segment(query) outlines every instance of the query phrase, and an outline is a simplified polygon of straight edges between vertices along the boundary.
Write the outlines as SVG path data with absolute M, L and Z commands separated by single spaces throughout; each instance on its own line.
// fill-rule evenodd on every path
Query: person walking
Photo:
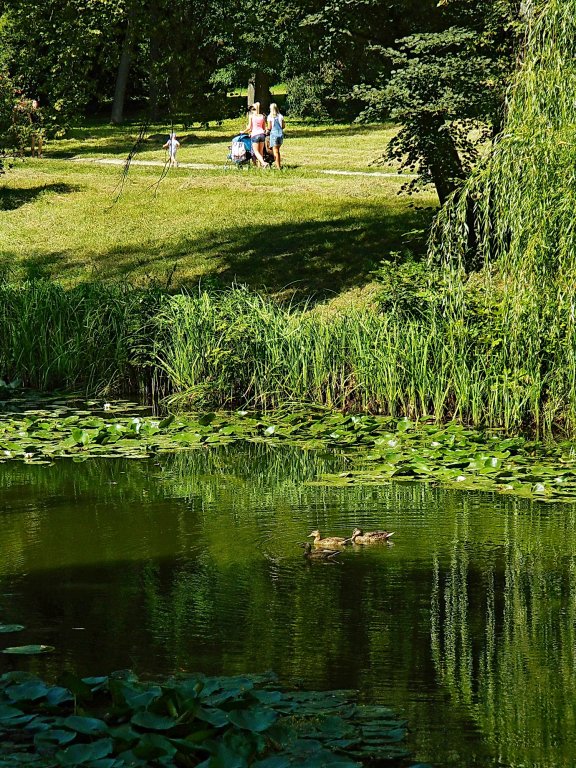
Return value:
M 30 103 L 29 120 L 30 118 L 30 131 L 31 153 L 32 158 L 36 152 L 37 158 L 42 158 L 43 146 L 43 138 L 44 134 L 43 127 L 43 117 L 39 105 L 39 101 L 36 99 L 32 99 Z
M 252 148 L 255 162 L 261 167 L 266 168 L 270 166 L 265 161 L 263 155 L 265 141 L 266 127 L 266 121 L 265 117 L 260 111 L 260 102 L 255 102 L 250 108 L 249 112 L 248 123 L 246 131 L 251 136 Z
M 169 167 L 178 167 L 178 164 L 176 156 L 177 151 L 180 146 L 180 142 L 178 141 L 175 133 L 171 133 L 169 138 L 162 148 L 168 149 L 169 155 Z
M 270 112 L 267 119 L 267 125 L 269 133 L 270 148 L 271 148 L 274 156 L 275 168 L 282 169 L 280 151 L 284 138 L 284 133 L 285 121 L 283 116 L 278 109 L 277 104 L 271 102 L 270 107 Z

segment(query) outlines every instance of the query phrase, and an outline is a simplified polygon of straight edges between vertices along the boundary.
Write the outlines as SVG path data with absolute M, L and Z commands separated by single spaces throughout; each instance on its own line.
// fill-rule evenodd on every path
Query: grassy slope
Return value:
M 317 173 L 322 168 L 369 171 L 368 163 L 378 157 L 392 133 L 391 127 L 331 126 L 292 126 L 285 147 L 286 170 L 282 174 L 272 171 L 242 171 L 174 169 L 160 182 L 161 167 L 132 167 L 119 199 L 114 203 L 122 168 L 69 162 L 71 157 L 126 157 L 137 135 L 138 125 L 113 128 L 105 124 L 76 129 L 70 138 L 48 143 L 45 160 L 19 162 L 0 185 L 0 207 L 4 208 L 0 233 L 0 267 L 15 277 L 45 275 L 73 284 L 80 281 L 123 279 L 138 284 L 152 284 L 191 285 L 202 279 L 217 279 L 227 285 L 234 280 L 280 294 L 287 286 L 298 295 L 325 295 L 359 287 L 370 281 L 370 271 L 393 250 L 423 248 L 421 231 L 429 220 L 433 196 L 421 197 L 415 210 L 409 198 L 397 196 L 403 180 L 394 178 L 351 176 L 328 176 Z M 180 153 L 180 162 L 224 164 L 230 137 L 243 125 L 243 121 L 229 121 L 220 128 L 187 130 Z M 151 126 L 137 159 L 162 160 L 166 127 Z

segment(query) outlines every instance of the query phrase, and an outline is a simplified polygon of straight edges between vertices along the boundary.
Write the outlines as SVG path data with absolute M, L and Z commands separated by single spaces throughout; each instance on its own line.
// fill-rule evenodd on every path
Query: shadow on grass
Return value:
M 201 280 L 225 286 L 235 282 L 272 293 L 319 300 L 367 284 L 381 261 L 410 252 L 416 259 L 424 255 L 427 232 L 435 210 L 430 207 L 412 207 L 404 200 L 386 205 L 353 199 L 324 209 L 324 214 L 265 224 L 258 221 L 257 211 L 248 212 L 240 225 L 224 221 L 209 230 L 171 237 L 168 229 L 162 237 L 141 242 L 124 243 L 121 236 L 116 244 L 100 251 L 97 245 L 82 251 L 64 250 L 56 252 L 37 241 L 23 259 L 22 254 L 3 248 L 0 257 L 0 270 L 29 278 L 63 279 L 68 283 L 77 282 L 123 281 L 171 288 L 194 287 Z M 77 190 L 76 186 L 60 183 L 26 189 L 0 188 L 0 210 L 11 210 L 47 193 L 66 194 Z
M 426 235 L 432 216 L 431 211 L 413 210 L 375 215 L 374 208 L 363 212 L 357 210 L 354 215 L 338 215 L 325 220 L 294 223 L 289 222 L 275 225 L 259 227 L 254 225 L 222 232 L 213 241 L 193 244 L 201 251 L 211 251 L 219 257 L 220 266 L 215 275 L 225 283 L 238 282 L 279 293 L 287 289 L 296 296 L 322 298 L 367 284 L 381 261 L 391 257 L 393 253 L 411 251 L 416 257 L 424 255 Z
M 400 211 L 383 211 L 380 207 L 359 205 L 350 211 L 341 209 L 324 220 L 282 223 L 260 226 L 249 220 L 244 226 L 225 228 L 204 237 L 132 249 L 118 248 L 111 252 L 98 254 L 95 260 L 103 277 L 127 280 L 137 279 L 166 288 L 196 287 L 198 280 L 225 287 L 233 283 L 245 284 L 252 288 L 297 299 L 319 301 L 350 289 L 361 287 L 372 280 L 373 272 L 383 260 L 411 255 L 417 258 L 424 256 L 427 233 L 434 210 L 407 208 Z
M 0 262 L 0 271 L 8 269 L 28 278 L 53 278 L 84 282 L 118 281 L 171 289 L 196 287 L 199 281 L 223 287 L 238 283 L 276 295 L 318 301 L 370 282 L 374 271 L 383 260 L 410 255 L 417 258 L 424 256 L 426 236 L 434 211 L 430 208 L 405 208 L 401 210 L 384 210 L 378 206 L 356 205 L 351 209 L 337 209 L 330 216 L 320 220 L 261 225 L 249 220 L 242 226 L 224 228 L 204 236 L 158 241 L 135 246 L 120 245 L 103 252 L 83 253 L 80 258 L 71 252 L 34 252 L 15 266 L 15 256 L 5 252 Z
M 69 194 L 79 191 L 80 187 L 77 185 L 72 185 L 64 183 L 54 183 L 28 188 L 22 188 L 0 187 L 0 211 L 14 210 L 26 204 L 34 201 L 39 197 L 45 194 Z

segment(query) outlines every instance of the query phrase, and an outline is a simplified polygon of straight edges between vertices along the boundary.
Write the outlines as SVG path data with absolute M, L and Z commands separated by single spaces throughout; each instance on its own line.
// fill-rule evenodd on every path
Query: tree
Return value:
M 450 7 L 442 11 L 443 22 L 460 22 L 467 26 L 451 26 L 441 31 L 413 35 L 398 41 L 396 47 L 385 52 L 393 66 L 391 76 L 383 75 L 375 86 L 359 86 L 356 90 L 368 103 L 361 117 L 368 121 L 382 119 L 387 113 L 403 126 L 387 148 L 385 159 L 398 161 L 401 167 L 418 173 L 417 178 L 407 186 L 412 190 L 433 182 L 442 205 L 469 172 L 478 155 L 478 147 L 500 129 L 504 108 L 504 95 L 515 61 L 515 44 L 520 29 L 518 4 L 504 0 L 470 3 L 466 0 L 444 0 L 441 5 Z
M 292 79 L 289 97 L 291 113 L 310 114 L 315 117 L 326 116 L 351 119 L 357 116 L 365 104 L 361 92 L 355 88 L 373 85 L 386 79 L 390 75 L 391 64 L 383 53 L 399 38 L 416 31 L 429 30 L 435 21 L 435 0 L 335 0 L 304 0 L 297 38 L 287 52 L 284 76 Z
M 123 0 L 45 0 L 40 4 L 31 0 L 7 0 L 3 5 L 2 23 L 0 27 L 0 44 L 8 53 L 8 66 L 15 85 L 26 96 L 40 99 L 47 119 L 53 130 L 84 111 L 89 104 L 98 102 L 105 94 L 110 93 L 110 84 L 114 76 L 116 56 L 124 11 Z

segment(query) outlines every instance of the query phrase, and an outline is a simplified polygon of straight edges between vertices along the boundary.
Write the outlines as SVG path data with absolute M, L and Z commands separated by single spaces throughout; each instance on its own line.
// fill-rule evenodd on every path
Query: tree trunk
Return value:
M 132 26 L 129 18 L 128 20 L 117 72 L 114 97 L 111 113 L 111 124 L 121 124 L 123 120 L 124 105 L 125 101 L 128 79 L 132 55 Z
M 151 120 L 156 121 L 159 115 L 159 105 L 161 85 L 162 66 L 161 65 L 161 50 L 159 40 L 160 13 L 156 0 L 152 0 L 149 10 L 150 20 L 150 29 L 149 33 L 150 45 L 149 80 L 149 116 Z
M 248 84 L 247 104 L 249 108 L 254 102 L 260 102 L 262 112 L 265 113 L 268 111 L 271 100 L 270 87 L 270 79 L 268 75 L 260 71 L 256 71 L 250 78 Z
M 442 121 L 437 121 L 431 128 L 429 136 L 433 136 L 433 148 L 429 154 L 427 159 L 438 195 L 441 207 L 445 203 L 450 194 L 455 190 L 458 184 L 465 176 L 461 160 L 451 134 Z

